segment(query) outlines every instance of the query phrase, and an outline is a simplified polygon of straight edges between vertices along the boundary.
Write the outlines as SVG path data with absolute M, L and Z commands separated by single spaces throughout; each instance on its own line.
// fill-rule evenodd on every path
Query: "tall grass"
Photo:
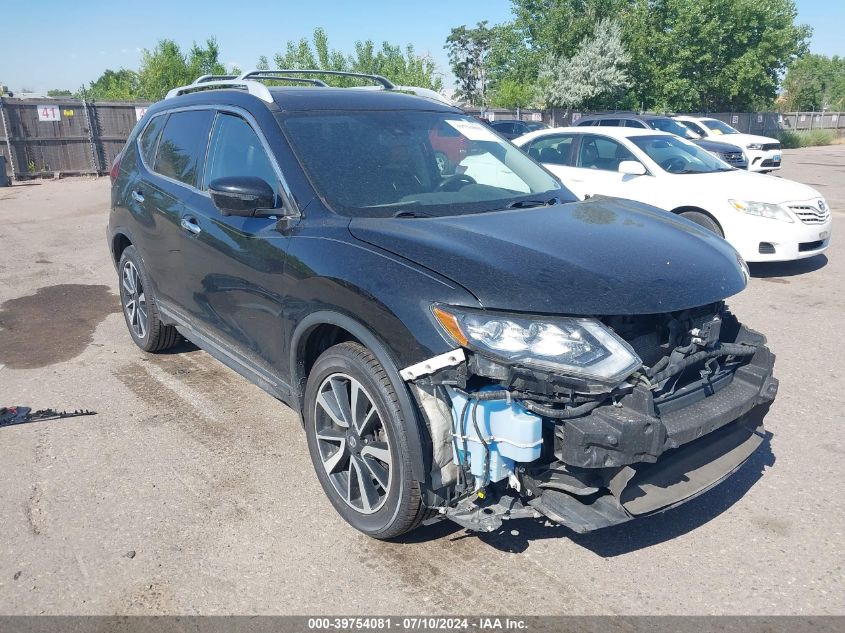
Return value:
M 833 144 L 837 139 L 837 135 L 833 130 L 821 129 L 801 131 L 796 132 L 786 131 L 780 133 L 778 137 L 782 144 L 783 148 L 787 149 L 816 146 L 827 145 Z

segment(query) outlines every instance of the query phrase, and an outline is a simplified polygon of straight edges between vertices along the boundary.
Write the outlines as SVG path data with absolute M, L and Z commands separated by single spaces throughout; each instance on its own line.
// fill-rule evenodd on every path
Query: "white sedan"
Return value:
M 748 170 L 766 172 L 780 169 L 782 160 L 782 147 L 779 139 L 742 133 L 721 120 L 705 117 L 675 116 L 674 118 L 702 138 L 710 140 L 727 142 L 742 147 L 748 158 Z
M 556 175 L 581 199 L 595 195 L 612 196 L 640 201 L 678 214 L 721 235 L 733 245 L 746 261 L 787 261 L 813 256 L 827 250 L 831 234 L 831 215 L 825 199 L 811 187 L 781 178 L 736 169 L 690 142 L 668 133 L 621 127 L 571 127 L 537 131 L 518 138 L 512 142 Z

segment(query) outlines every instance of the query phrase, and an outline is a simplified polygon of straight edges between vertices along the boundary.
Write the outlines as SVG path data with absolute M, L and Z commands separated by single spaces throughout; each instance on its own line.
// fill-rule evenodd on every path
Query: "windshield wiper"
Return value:
M 507 205 L 507 208 L 512 209 L 522 209 L 543 206 L 551 206 L 560 203 L 560 199 L 556 197 L 546 200 L 538 200 L 534 199 L 524 200 L 517 200 Z
M 433 214 L 418 210 L 408 209 L 404 209 L 396 212 L 391 216 L 394 218 L 419 218 L 434 217 Z

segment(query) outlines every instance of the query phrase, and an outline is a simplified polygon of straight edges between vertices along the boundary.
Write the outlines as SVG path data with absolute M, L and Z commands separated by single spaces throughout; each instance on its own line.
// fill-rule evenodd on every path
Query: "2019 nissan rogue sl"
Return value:
M 724 301 L 745 288 L 749 272 L 728 242 L 690 221 L 640 203 L 601 196 L 580 203 L 551 173 L 481 123 L 439 100 L 410 94 L 375 75 L 376 89 L 331 88 L 301 71 L 256 71 L 238 77 L 202 78 L 149 108 L 113 165 L 108 242 L 116 268 L 126 325 L 135 343 L 147 352 L 160 352 L 185 337 L 298 412 L 318 480 L 337 512 L 351 525 L 374 538 L 394 538 L 427 520 L 450 519 L 471 530 L 493 531 L 506 519 L 540 517 L 585 532 L 665 510 L 710 488 L 734 472 L 764 440 L 762 420 L 777 391 L 773 357 L 763 336 L 743 326 Z M 466 156 L 446 172 L 439 169 L 431 134 L 446 125 L 466 139 Z M 267 86 L 261 81 L 295 73 L 317 86 Z M 303 473 L 288 472 L 292 487 Z

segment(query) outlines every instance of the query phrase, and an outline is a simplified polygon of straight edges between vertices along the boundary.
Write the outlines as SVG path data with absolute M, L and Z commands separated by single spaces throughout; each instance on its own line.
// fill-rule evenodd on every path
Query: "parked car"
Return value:
M 546 124 L 539 122 L 525 121 L 513 119 L 501 119 L 490 121 L 490 126 L 506 139 L 512 139 L 525 134 L 536 130 L 549 128 Z
M 722 140 L 742 146 L 749 159 L 749 169 L 753 171 L 768 172 L 780 169 L 782 160 L 782 147 L 779 139 L 755 135 L 741 133 L 726 123 L 717 119 L 705 117 L 678 116 L 674 119 L 705 139 Z
M 556 175 L 580 198 L 597 195 L 615 196 L 644 202 L 680 215 L 724 237 L 734 246 L 746 261 L 782 261 L 810 257 L 824 252 L 829 247 L 831 232 L 831 213 L 823 196 L 811 187 L 788 180 L 735 169 L 688 141 L 667 133 L 624 127 L 571 127 L 536 132 L 513 141 Z
M 433 127 L 429 133 L 429 139 L 440 174 L 449 174 L 454 173 L 455 166 L 459 164 L 466 156 L 471 142 L 463 135 L 458 132 L 453 126 L 444 123 Z
M 735 471 L 763 441 L 762 420 L 778 389 L 765 337 L 743 326 L 724 304 L 747 284 L 748 268 L 728 243 L 697 225 L 638 202 L 600 197 L 581 203 L 547 170 L 457 107 L 396 91 L 385 78 L 361 75 L 385 86 L 379 91 L 321 87 L 269 87 L 258 81 L 275 75 L 257 70 L 235 78 L 203 81 L 175 89 L 147 110 L 113 165 L 108 242 L 116 268 L 123 312 L 131 339 L 145 352 L 161 352 L 185 337 L 299 413 L 317 478 L 336 511 L 356 529 L 376 538 L 395 537 L 429 519 L 448 518 L 471 530 L 493 531 L 506 519 L 537 516 L 584 532 L 662 511 L 710 488 Z M 437 169 L 431 130 L 450 125 L 472 143 L 472 152 L 448 175 Z M 304 473 L 279 460 L 290 499 L 302 494 Z
M 737 145 L 703 138 L 685 126 L 667 116 L 619 112 L 593 115 L 580 118 L 575 126 L 624 127 L 639 129 L 652 129 L 669 133 L 691 141 L 733 166 L 740 169 L 747 169 L 749 164 L 748 159 L 742 148 Z

